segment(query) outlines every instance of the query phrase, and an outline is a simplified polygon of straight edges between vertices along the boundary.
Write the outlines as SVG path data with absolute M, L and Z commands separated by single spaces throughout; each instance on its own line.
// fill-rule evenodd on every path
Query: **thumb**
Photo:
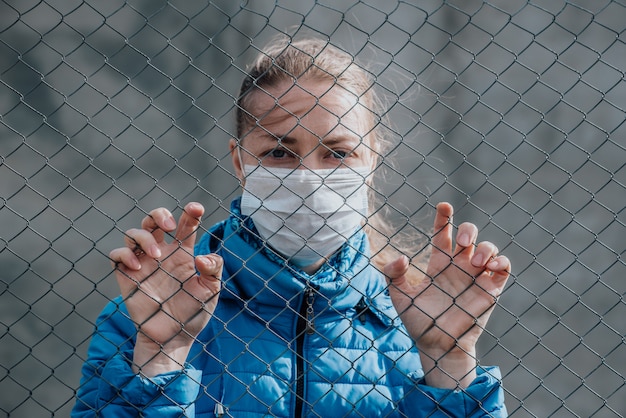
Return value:
M 209 254 L 196 257 L 195 265 L 200 277 L 200 281 L 208 287 L 214 287 L 214 283 L 219 283 L 222 277 L 223 263 L 222 257 L 216 254 Z
M 399 285 L 403 283 L 406 279 L 406 274 L 409 268 L 409 258 L 403 255 L 383 267 L 383 272 L 389 281 L 394 283 L 394 285 Z

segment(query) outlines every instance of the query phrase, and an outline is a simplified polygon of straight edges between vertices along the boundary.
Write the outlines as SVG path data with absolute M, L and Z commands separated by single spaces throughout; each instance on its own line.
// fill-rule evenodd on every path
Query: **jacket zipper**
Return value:
M 301 305 L 296 327 L 296 400 L 294 417 L 298 418 L 302 417 L 304 405 L 304 382 L 305 384 L 304 373 L 305 368 L 304 359 L 304 344 L 305 336 L 313 334 L 315 331 L 313 302 L 314 302 L 315 292 L 313 288 L 307 285 Z

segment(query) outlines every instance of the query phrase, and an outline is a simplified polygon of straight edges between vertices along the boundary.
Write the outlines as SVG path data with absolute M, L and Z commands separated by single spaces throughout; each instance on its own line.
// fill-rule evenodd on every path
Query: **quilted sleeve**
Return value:
M 125 310 L 120 297 L 107 305 L 98 318 L 85 363 L 83 364 L 81 382 L 76 397 L 76 401 L 71 417 L 97 417 L 156 416 L 162 417 L 175 416 L 194 416 L 194 403 L 198 395 L 201 376 L 201 372 L 190 367 L 183 370 L 148 378 L 137 375 L 132 370 L 130 361 L 134 344 L 135 327 Z
M 406 395 L 400 402 L 399 406 L 403 413 L 408 417 L 507 417 L 508 415 L 504 401 L 504 393 L 501 383 L 501 376 L 498 367 L 486 367 L 477 369 L 477 376 L 470 386 L 462 390 L 439 389 L 425 385 L 423 379 L 407 382 Z

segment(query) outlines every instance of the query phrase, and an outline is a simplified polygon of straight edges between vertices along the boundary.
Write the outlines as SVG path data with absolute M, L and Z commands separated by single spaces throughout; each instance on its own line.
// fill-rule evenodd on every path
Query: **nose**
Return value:
M 300 163 L 298 169 L 318 170 L 324 168 L 322 164 L 321 157 L 322 153 L 320 148 L 323 148 L 323 146 L 318 140 L 310 142 L 306 148 L 301 150 L 300 159 Z
M 301 169 L 314 170 L 318 170 L 322 168 L 317 159 L 313 158 L 309 155 L 304 158 L 301 159 L 300 165 L 296 168 Z

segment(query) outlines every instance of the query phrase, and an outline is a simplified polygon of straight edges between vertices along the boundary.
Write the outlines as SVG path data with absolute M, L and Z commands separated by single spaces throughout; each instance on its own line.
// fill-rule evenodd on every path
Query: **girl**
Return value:
M 237 138 L 229 143 L 235 172 L 243 187 L 243 195 L 232 202 L 230 217 L 211 228 L 194 246 L 203 208 L 199 203 L 187 203 L 178 223 L 166 208 L 154 209 L 138 228 L 126 231 L 125 245 L 110 252 L 122 296 L 108 305 L 97 322 L 74 411 L 74 416 L 179 415 L 194 416 L 225 415 L 240 416 L 506 416 L 497 368 L 477 367 L 475 345 L 509 276 L 510 262 L 490 241 L 476 244 L 477 228 L 471 223 L 461 224 L 453 241 L 452 208 L 447 202 L 437 205 L 431 254 L 425 268 L 411 267 L 406 248 L 385 238 L 393 235 L 374 207 L 372 175 L 386 149 L 380 130 L 378 103 L 366 72 L 348 55 L 322 41 L 280 39 L 262 52 L 244 81 L 237 104 Z M 172 243 L 165 239 L 170 231 L 176 236 Z

